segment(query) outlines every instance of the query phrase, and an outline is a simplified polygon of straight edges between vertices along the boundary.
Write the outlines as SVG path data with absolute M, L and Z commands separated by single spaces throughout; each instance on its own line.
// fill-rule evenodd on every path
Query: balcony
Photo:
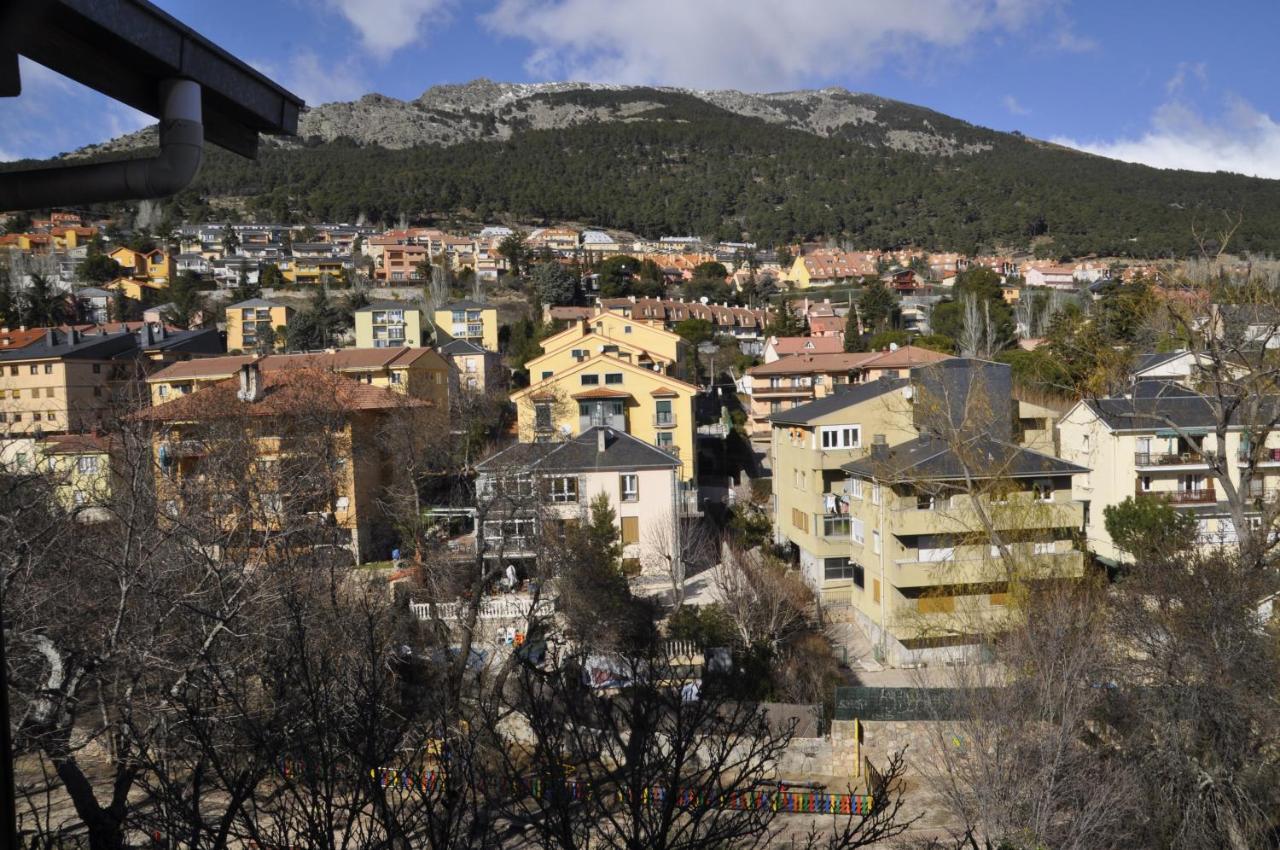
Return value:
M 1135 466 L 1139 468 L 1187 467 L 1207 467 L 1208 463 L 1201 453 L 1193 451 L 1166 453 L 1144 452 L 1135 452 Z
M 896 508 L 889 512 L 889 531 L 897 535 L 962 534 L 980 533 L 985 526 L 966 495 L 945 500 L 936 500 L 931 507 L 920 507 L 915 498 L 899 499 Z M 1028 498 L 1011 498 L 1007 502 L 987 505 L 987 517 L 996 529 L 1057 528 L 1080 528 L 1083 524 L 1083 505 L 1077 501 L 1044 501 Z
M 1152 498 L 1161 499 L 1175 505 L 1211 504 L 1217 501 L 1215 488 L 1210 487 L 1182 490 L 1144 491 L 1140 489 L 1136 490 L 1135 495 L 1139 498 Z
M 656 447 L 674 457 L 679 458 L 680 456 L 680 447 L 672 444 L 658 444 Z
M 653 426 L 659 428 L 670 428 L 675 427 L 677 423 L 675 412 L 659 412 L 654 414 L 652 418 Z
M 1280 448 L 1263 448 L 1258 453 L 1257 465 L 1265 465 L 1280 464 Z M 1239 464 L 1248 464 L 1250 460 L 1251 450 L 1241 448 L 1237 456 Z
M 953 584 L 978 584 L 1003 581 L 1008 578 L 1007 567 L 999 555 L 989 553 L 990 546 L 952 547 L 952 557 L 939 557 L 947 550 L 903 550 L 904 557 L 894 561 L 890 581 L 898 587 L 917 587 Z M 1083 555 L 1068 541 L 1057 541 L 1049 544 L 1012 543 L 1010 547 L 1021 574 L 1043 578 L 1080 576 L 1083 568 Z
M 770 386 L 768 387 L 752 387 L 752 395 L 754 398 L 763 399 L 788 396 L 811 395 L 813 390 L 812 386 Z

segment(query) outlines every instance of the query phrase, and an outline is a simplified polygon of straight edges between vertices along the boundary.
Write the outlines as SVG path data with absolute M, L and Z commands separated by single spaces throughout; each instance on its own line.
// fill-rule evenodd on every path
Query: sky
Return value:
M 1280 179 L 1280 53 L 1272 45 L 1280 24 L 1280 0 L 1162 0 L 630 0 L 161 0 L 156 4 L 313 104 L 354 99 L 369 92 L 410 100 L 432 85 L 480 78 L 519 82 L 565 80 L 769 91 L 836 86 L 923 105 L 976 124 L 1053 141 L 1112 157 L 1167 168 L 1228 171 Z M 50 156 L 145 126 L 153 120 L 23 59 L 23 96 L 0 100 L 0 160 Z

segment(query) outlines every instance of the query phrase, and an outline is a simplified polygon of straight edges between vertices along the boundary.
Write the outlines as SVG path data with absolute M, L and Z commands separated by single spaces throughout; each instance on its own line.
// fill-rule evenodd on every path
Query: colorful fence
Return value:
M 646 805 L 663 805 L 674 792 L 676 806 L 683 808 L 706 808 L 715 807 L 733 810 L 770 810 L 775 812 L 792 813 L 863 815 L 872 812 L 874 803 L 871 795 L 844 794 L 819 791 L 756 790 L 718 794 L 708 794 L 690 789 L 677 789 L 673 792 L 656 785 L 641 790 L 641 804 Z M 371 777 L 383 787 L 430 792 L 438 786 L 441 777 L 436 771 L 419 772 L 390 768 L 376 768 L 370 771 Z M 534 778 L 524 780 L 522 791 L 543 799 L 563 795 L 574 800 L 585 799 L 591 792 L 590 784 L 580 780 L 548 780 Z M 626 792 L 618 792 L 619 801 L 629 800 L 630 794 Z

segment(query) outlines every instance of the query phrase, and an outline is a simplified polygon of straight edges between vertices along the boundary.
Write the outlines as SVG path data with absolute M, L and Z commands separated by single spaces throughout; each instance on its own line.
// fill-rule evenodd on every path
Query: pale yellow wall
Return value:
M 453 339 L 467 339 L 475 342 L 490 351 L 498 352 L 498 324 L 496 307 L 483 306 L 478 308 L 468 308 L 467 313 L 478 313 L 482 329 L 482 336 L 472 336 L 467 333 L 465 323 L 455 326 L 453 319 L 453 311 L 448 309 L 437 310 L 434 314 L 434 323 L 444 334 Z
M 108 361 L 46 359 L 0 364 L 0 413 L 4 413 L 4 422 L 0 424 L 0 431 L 15 434 L 33 433 L 37 428 L 48 434 L 89 428 L 97 421 L 98 415 L 110 405 L 112 398 L 110 383 L 112 364 Z M 14 421 L 15 415 L 20 416 L 20 421 Z
M 359 311 L 354 314 L 355 322 L 356 348 L 395 347 L 402 345 L 413 347 L 419 347 L 426 344 L 422 331 L 422 312 L 420 308 L 407 304 L 403 307 L 390 309 L 400 309 L 403 313 L 403 322 L 381 322 L 375 327 L 375 313 L 382 314 L 384 310 L 371 311 L 367 310 Z M 403 328 L 402 342 L 392 343 L 389 330 L 398 324 Z
M 663 364 L 665 373 L 673 374 L 674 361 L 641 346 L 615 339 L 605 340 L 593 334 L 581 334 L 574 338 L 562 339 L 563 335 L 556 335 L 559 341 L 554 348 L 549 348 L 544 344 L 544 353 L 525 364 L 532 381 L 544 380 L 548 371 L 553 374 L 575 365 L 579 360 L 573 356 L 573 351 L 586 351 L 588 356 L 599 354 L 602 345 L 617 346 L 619 358 L 634 363 L 646 359 Z
M 65 510 L 85 509 L 105 505 L 111 500 L 113 480 L 110 457 L 106 451 L 90 450 L 79 452 L 64 452 L 44 451 L 45 447 L 37 443 L 37 451 L 41 454 L 40 468 L 54 483 L 55 496 Z
M 681 337 L 662 328 L 626 318 L 619 314 L 609 311 L 574 324 L 565 330 L 543 341 L 542 346 L 544 353 L 552 353 L 574 348 L 589 347 L 594 355 L 600 344 L 613 344 L 624 345 L 649 352 L 653 357 L 673 364 L 681 359 L 682 350 L 687 344 Z
M 553 439 L 562 433 L 579 434 L 579 404 L 571 396 L 595 389 L 610 389 L 629 393 L 625 408 L 628 433 L 650 444 L 659 445 L 658 433 L 672 433 L 672 442 L 682 463 L 681 478 L 687 481 L 695 478 L 696 438 L 693 401 L 698 389 L 677 379 L 635 366 L 608 355 L 597 355 L 511 396 L 517 408 L 519 440 L 532 443 L 539 435 L 535 431 L 535 397 L 550 395 L 555 397 L 552 410 L 554 434 L 544 435 Z M 671 399 L 674 427 L 657 426 L 655 420 L 658 400 L 651 394 L 655 390 L 671 390 L 677 395 Z M 580 383 L 582 374 L 600 375 L 599 383 L 593 386 Z M 607 385 L 603 376 L 607 373 L 622 374 L 621 384 Z
M 266 316 L 270 326 L 274 329 L 287 326 L 293 310 L 285 305 L 278 305 L 268 308 L 241 308 L 228 306 L 225 311 L 226 318 L 227 348 L 229 352 L 239 350 L 251 354 L 253 346 L 246 350 L 244 335 L 245 320 L 243 316 L 244 311 L 249 310 L 254 312 L 253 322 L 263 321 L 262 315 Z M 277 348 L 283 348 L 285 340 L 281 336 L 277 341 Z

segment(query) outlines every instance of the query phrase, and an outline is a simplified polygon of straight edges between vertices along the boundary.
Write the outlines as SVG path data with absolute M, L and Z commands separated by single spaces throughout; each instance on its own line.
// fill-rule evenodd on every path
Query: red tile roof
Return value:
M 772 344 L 774 352 L 781 356 L 787 356 L 805 353 L 812 354 L 829 354 L 843 352 L 843 341 L 836 337 L 781 337 L 775 339 Z

